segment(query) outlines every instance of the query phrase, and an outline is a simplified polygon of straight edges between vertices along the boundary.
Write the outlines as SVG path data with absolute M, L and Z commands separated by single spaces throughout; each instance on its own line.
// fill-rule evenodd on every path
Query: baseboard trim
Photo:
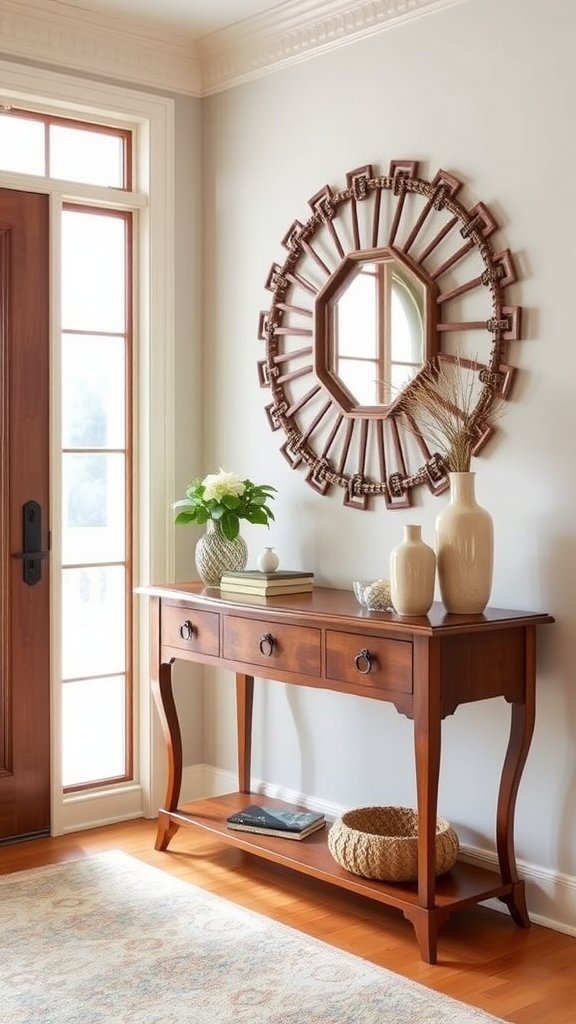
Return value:
M 133 819 L 143 817 L 143 793 L 140 785 L 133 784 L 111 789 L 79 792 L 65 796 L 59 813 L 60 823 L 57 831 L 52 831 L 53 835 L 67 834 Z
M 535 865 L 521 859 L 516 859 L 520 877 L 525 880 L 528 911 L 532 922 L 576 937 L 576 878 Z M 461 859 L 479 866 L 497 868 L 497 857 L 495 852 L 480 849 L 473 847 L 463 846 L 461 850 Z M 485 905 L 499 912 L 508 913 L 507 908 L 498 899 L 486 901 Z

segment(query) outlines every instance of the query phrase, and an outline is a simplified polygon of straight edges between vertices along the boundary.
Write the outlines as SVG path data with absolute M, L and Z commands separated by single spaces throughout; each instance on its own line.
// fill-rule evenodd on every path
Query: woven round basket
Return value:
M 333 823 L 328 834 L 328 847 L 335 860 L 350 872 L 364 877 L 390 881 L 404 881 L 415 880 L 418 875 L 418 851 L 417 847 L 418 821 L 417 811 L 411 808 L 394 806 L 378 806 L 354 809 L 346 812 Z M 439 875 L 449 870 L 455 863 L 459 852 L 459 841 L 456 833 L 444 818 L 436 818 L 436 874 Z

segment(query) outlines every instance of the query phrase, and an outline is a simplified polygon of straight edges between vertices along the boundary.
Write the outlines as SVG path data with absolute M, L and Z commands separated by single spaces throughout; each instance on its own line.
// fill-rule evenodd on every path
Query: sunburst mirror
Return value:
M 521 308 L 506 303 L 506 291 L 517 279 L 510 250 L 494 248 L 493 238 L 499 227 L 484 203 L 467 207 L 461 200 L 462 181 L 442 169 L 429 181 L 420 176 L 416 161 L 392 160 L 388 175 L 378 176 L 370 164 L 347 172 L 345 187 L 335 192 L 328 184 L 308 200 L 312 213 L 305 222 L 294 221 L 281 241 L 287 255 L 283 263 L 273 263 L 265 285 L 272 295 L 271 306 L 260 314 L 259 336 L 266 346 L 266 356 L 258 364 L 260 384 L 272 392 L 266 411 L 271 428 L 285 432 L 281 450 L 293 469 L 304 468 L 308 484 L 323 495 L 336 486 L 343 488 L 345 505 L 366 510 L 372 498 L 382 497 L 388 509 L 406 508 L 412 504 L 414 487 L 424 484 L 436 495 L 448 486 L 448 466 L 407 418 L 401 399 L 404 388 L 428 367 L 455 364 L 467 375 L 478 413 L 473 454 L 481 452 L 494 430 L 488 417 L 493 404 L 509 397 L 514 371 L 509 362 L 509 343 L 520 339 Z

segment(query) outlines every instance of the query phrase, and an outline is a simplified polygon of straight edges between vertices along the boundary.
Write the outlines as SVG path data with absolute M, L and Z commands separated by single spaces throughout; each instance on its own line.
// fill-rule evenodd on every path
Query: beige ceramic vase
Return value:
M 493 525 L 491 515 L 477 503 L 475 496 L 475 474 L 471 472 L 450 473 L 450 502 L 438 515 L 436 521 L 436 553 L 439 583 L 442 602 L 448 612 L 459 614 L 478 614 L 483 612 L 489 601 L 492 584 L 493 560 Z
M 405 525 L 403 539 L 392 551 L 390 557 L 390 587 L 392 604 L 397 613 L 401 615 L 415 616 L 427 614 L 434 600 L 436 557 L 433 549 L 422 540 L 420 525 Z

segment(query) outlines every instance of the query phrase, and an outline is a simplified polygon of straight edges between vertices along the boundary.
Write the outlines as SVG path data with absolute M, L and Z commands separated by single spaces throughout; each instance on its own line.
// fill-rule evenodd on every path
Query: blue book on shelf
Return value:
M 320 813 L 280 808 L 268 805 L 250 805 L 231 815 L 226 819 L 228 824 L 246 826 L 253 828 L 272 829 L 279 831 L 299 833 L 324 820 L 324 815 Z

